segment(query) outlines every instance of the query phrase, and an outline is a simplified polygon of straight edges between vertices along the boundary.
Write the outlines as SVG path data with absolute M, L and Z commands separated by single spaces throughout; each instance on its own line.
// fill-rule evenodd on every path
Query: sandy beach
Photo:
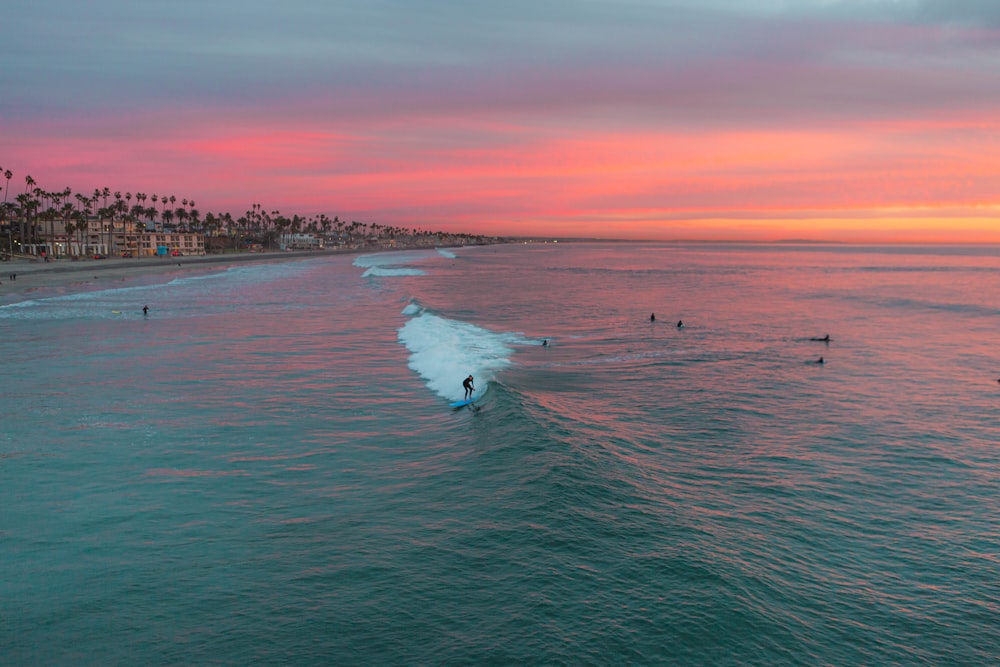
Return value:
M 229 264 L 247 262 L 267 262 L 284 261 L 337 254 L 352 254 L 364 251 L 358 250 L 338 250 L 334 251 L 316 251 L 241 253 L 216 254 L 200 256 L 126 258 L 92 259 L 88 258 L 76 260 L 60 259 L 45 262 L 41 260 L 14 259 L 0 263 L 0 303 L 12 303 L 31 296 L 35 292 L 70 286 L 89 287 L 93 284 L 109 283 L 137 276 L 206 268 L 207 265 Z M 16 279 L 11 279 L 11 274 L 16 274 Z

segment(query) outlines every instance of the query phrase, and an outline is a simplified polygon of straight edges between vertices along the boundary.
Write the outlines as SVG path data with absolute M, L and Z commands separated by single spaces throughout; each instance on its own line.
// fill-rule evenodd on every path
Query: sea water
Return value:
M 0 305 L 0 663 L 17 665 L 198 664 L 372 664 L 985 665 L 1000 662 L 1000 351 L 1000 249 L 991 247 L 776 246 L 559 243 L 398 252 L 233 266 L 36 293 Z M 475 406 L 452 411 L 468 374 L 475 375 Z

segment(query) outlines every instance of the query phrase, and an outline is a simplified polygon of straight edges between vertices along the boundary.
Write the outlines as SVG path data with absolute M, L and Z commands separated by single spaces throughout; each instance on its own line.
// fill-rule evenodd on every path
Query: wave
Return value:
M 882 298 L 863 296 L 854 296 L 845 298 L 875 306 L 881 309 L 896 309 L 917 311 L 922 310 L 987 317 L 995 317 L 1000 316 L 1000 308 L 990 305 L 963 303 L 949 303 L 916 298 L 898 297 L 886 297 Z
M 11 311 L 16 309 L 29 308 L 40 304 L 41 300 L 30 299 L 22 301 L 8 304 L 0 305 L 0 312 L 7 311 Z
M 456 255 L 452 252 L 446 249 L 438 248 L 437 251 L 443 257 L 451 259 L 455 259 Z
M 373 266 L 365 271 L 361 277 L 388 277 L 411 276 L 419 276 L 426 275 L 425 271 L 419 269 L 401 268 L 383 268 L 379 266 Z
M 227 267 L 215 264 L 202 271 L 177 276 L 175 272 L 133 276 L 126 278 L 109 277 L 95 282 L 84 280 L 59 289 L 75 290 L 68 293 L 34 298 L 0 306 L 0 319 L 40 320 L 117 318 L 138 313 L 147 300 L 156 299 L 161 303 L 172 299 L 189 302 L 206 291 L 206 285 L 212 284 L 237 290 L 243 287 L 284 279 L 298 278 L 317 264 L 305 261 L 265 263 Z
M 35 320 L 54 320 L 63 319 L 120 317 L 124 312 L 139 311 L 142 306 L 142 300 L 134 297 L 142 292 L 160 287 L 156 285 L 144 285 L 87 291 L 32 299 L 0 306 L 0 319 Z
M 529 345 L 534 343 L 518 333 L 498 333 L 470 323 L 446 318 L 428 311 L 412 301 L 402 312 L 411 317 L 398 331 L 398 339 L 410 352 L 408 366 L 424 379 L 429 389 L 448 400 L 460 400 L 464 394 L 462 380 L 470 374 L 474 375 L 477 388 L 475 396 L 479 398 L 485 393 L 490 382 L 494 381 L 500 371 L 509 366 L 516 345 Z
M 361 268 L 382 267 L 406 265 L 422 262 L 431 259 L 436 259 L 441 256 L 436 252 L 431 250 L 409 250 L 403 251 L 385 252 L 358 256 L 352 261 L 353 266 Z

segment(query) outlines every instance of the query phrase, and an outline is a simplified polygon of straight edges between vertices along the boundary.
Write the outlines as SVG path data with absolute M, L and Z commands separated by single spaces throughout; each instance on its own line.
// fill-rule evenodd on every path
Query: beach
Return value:
M 195 256 L 125 258 L 110 258 L 104 259 L 82 258 L 77 260 L 59 259 L 46 262 L 41 259 L 15 259 L 0 263 L 0 302 L 11 302 L 19 296 L 28 295 L 40 290 L 118 282 L 130 278 L 161 273 L 203 269 L 210 265 L 242 263 L 247 262 L 275 262 L 335 255 L 354 254 L 373 251 L 372 249 L 348 249 L 309 251 L 286 251 L 226 253 Z M 11 280 L 10 275 L 16 275 L 16 279 Z

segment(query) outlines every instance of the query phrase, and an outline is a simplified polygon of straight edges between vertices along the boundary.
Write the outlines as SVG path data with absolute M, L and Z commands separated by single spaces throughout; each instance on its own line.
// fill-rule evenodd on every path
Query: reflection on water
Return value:
M 0 560 L 6 567 L 0 594 L 6 605 L 0 641 L 15 664 L 106 663 L 571 663 L 795 664 L 802 661 L 832 664 L 991 664 L 1000 639 L 994 618 L 997 458 L 995 425 L 1000 252 L 995 249 L 563 244 L 480 248 L 284 263 L 43 299 L 0 310 L 4 429 L 0 429 Z M 450 411 L 446 395 L 460 390 L 466 367 L 494 363 L 480 411 Z M 402 335 L 422 316 L 418 346 Z M 124 316 L 147 303 L 149 318 Z

